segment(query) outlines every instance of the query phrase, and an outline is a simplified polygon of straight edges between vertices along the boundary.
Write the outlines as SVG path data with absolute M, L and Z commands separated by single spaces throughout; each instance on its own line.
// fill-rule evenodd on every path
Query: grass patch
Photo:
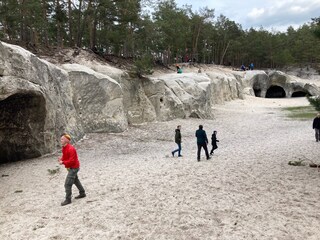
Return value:
M 291 119 L 304 120 L 310 120 L 314 118 L 316 116 L 317 112 L 314 108 L 313 106 L 299 106 L 295 107 L 291 107 L 283 108 L 284 111 L 286 111 L 286 116 Z
M 60 169 L 60 167 L 58 166 L 56 166 L 56 169 L 47 169 L 49 174 L 52 175 L 57 174 L 55 173 L 59 173 Z

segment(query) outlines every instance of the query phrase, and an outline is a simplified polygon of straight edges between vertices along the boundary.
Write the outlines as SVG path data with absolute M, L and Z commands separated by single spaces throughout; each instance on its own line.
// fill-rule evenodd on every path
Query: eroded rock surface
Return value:
M 249 95 L 260 97 L 296 97 L 310 95 L 319 95 L 319 82 L 302 79 L 277 71 L 266 72 L 257 70 L 242 72 L 210 65 L 205 67 L 199 71 L 188 64 L 181 75 L 174 72 L 157 74 L 140 79 L 131 77 L 126 72 L 106 64 L 92 60 L 79 59 L 71 64 L 55 65 L 41 59 L 20 47 L 0 42 L 0 163 L 36 157 L 56 150 L 59 144 L 60 133 L 69 132 L 75 141 L 79 140 L 85 133 L 94 132 L 121 132 L 127 129 L 128 124 L 138 124 L 146 122 L 171 120 L 177 118 L 214 118 L 214 105 Z
M 0 163 L 7 162 L 36 157 L 56 150 L 59 143 L 59 138 L 60 134 L 66 131 L 72 134 L 75 140 L 80 139 L 84 134 L 81 123 L 72 101 L 71 87 L 68 74 L 61 69 L 49 63 L 38 58 L 29 52 L 19 47 L 3 43 L 0 43 L 0 65 L 2 69 L 0 79 Z

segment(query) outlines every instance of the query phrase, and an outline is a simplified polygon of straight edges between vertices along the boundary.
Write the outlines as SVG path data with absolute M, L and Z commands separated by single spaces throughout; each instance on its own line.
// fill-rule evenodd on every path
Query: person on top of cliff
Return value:
M 182 69 L 177 63 L 176 65 L 177 73 L 182 73 Z
M 60 140 L 62 147 L 62 156 L 58 161 L 60 165 L 65 165 L 66 169 L 67 167 L 68 173 L 65 182 L 65 190 L 66 194 L 65 201 L 61 202 L 61 206 L 64 206 L 71 203 L 72 189 L 72 185 L 75 184 L 79 191 L 79 195 L 74 198 L 77 199 L 86 197 L 85 191 L 81 183 L 78 178 L 78 173 L 80 166 L 76 150 L 70 143 L 71 137 L 67 134 L 63 134 L 60 139 Z
M 252 62 L 249 66 L 250 71 L 251 70 L 254 70 L 254 64 Z

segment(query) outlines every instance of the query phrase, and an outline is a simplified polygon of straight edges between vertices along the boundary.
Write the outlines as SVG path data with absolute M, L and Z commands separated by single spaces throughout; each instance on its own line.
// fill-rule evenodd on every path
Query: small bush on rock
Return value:
M 152 68 L 153 70 L 153 59 L 151 55 L 147 54 L 146 54 L 141 57 L 142 58 L 137 59 L 134 63 L 134 65 L 131 71 L 131 74 L 139 77 L 140 79 L 145 74 L 151 74 L 153 73 Z

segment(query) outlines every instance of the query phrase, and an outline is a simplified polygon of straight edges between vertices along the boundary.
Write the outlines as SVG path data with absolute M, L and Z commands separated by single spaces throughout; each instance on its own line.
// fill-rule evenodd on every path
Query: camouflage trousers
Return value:
M 78 173 L 79 169 L 80 168 L 74 169 L 70 169 L 72 168 L 68 169 L 68 174 L 65 181 L 65 186 L 66 198 L 67 200 L 71 200 L 72 192 L 72 185 L 75 184 L 79 191 L 80 196 L 81 195 L 85 194 L 85 191 L 80 181 L 79 181 L 77 173 Z

